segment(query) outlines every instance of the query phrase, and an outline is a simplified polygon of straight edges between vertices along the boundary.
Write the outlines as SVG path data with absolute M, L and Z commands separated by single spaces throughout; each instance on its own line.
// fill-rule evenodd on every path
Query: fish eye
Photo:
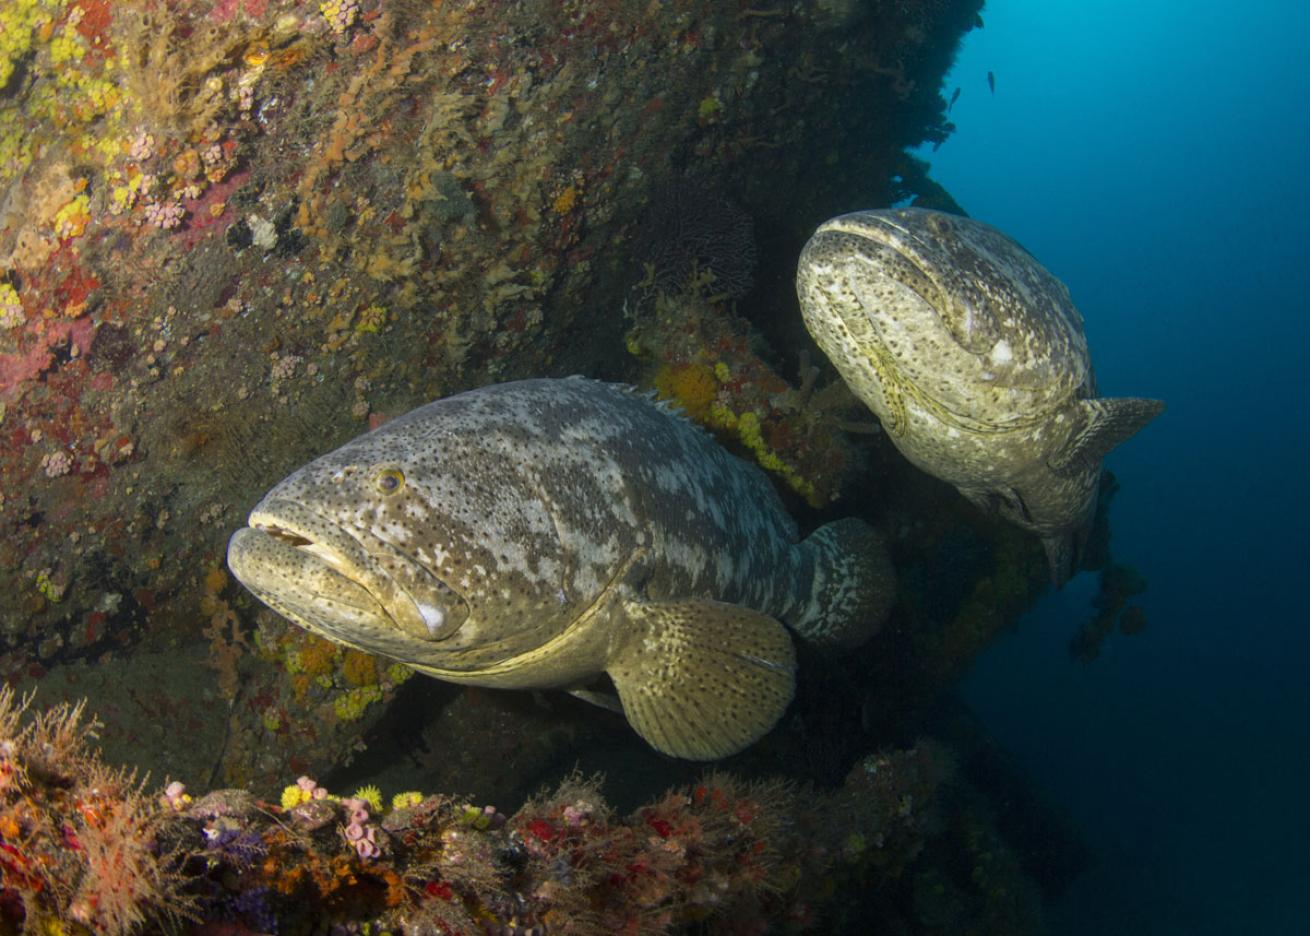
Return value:
M 383 494 L 390 495 L 398 493 L 404 486 L 404 473 L 396 468 L 383 468 L 376 474 L 374 483 L 377 489 Z

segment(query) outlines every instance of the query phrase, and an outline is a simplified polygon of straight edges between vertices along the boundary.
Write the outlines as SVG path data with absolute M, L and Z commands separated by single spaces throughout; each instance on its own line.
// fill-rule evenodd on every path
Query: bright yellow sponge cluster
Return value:
M 65 5 L 66 0 L 7 0 L 0 4 L 0 89 L 5 88 L 14 70 L 14 65 L 30 50 L 36 29 L 53 21 L 54 17 Z

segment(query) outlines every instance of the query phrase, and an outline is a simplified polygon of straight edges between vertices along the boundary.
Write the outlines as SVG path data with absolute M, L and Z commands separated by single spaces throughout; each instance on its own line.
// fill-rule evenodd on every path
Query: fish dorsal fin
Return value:
M 694 760 L 714 760 L 737 753 L 771 730 L 787 708 L 794 692 L 795 655 L 788 632 L 776 619 L 749 609 L 711 600 L 695 599 L 678 601 L 624 603 L 623 612 L 630 626 L 630 636 L 607 665 L 629 723 L 652 747 L 671 756 Z
M 1098 469 L 1104 456 L 1116 446 L 1127 440 L 1163 411 L 1163 401 L 1141 398 L 1100 398 L 1078 401 L 1075 408 L 1076 418 L 1081 420 L 1082 427 L 1071 439 L 1066 447 L 1049 461 L 1049 468 L 1060 474 L 1073 474 Z

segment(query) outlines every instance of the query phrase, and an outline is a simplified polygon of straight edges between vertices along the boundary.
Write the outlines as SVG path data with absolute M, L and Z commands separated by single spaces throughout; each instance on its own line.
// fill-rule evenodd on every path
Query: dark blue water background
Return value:
M 1083 314 L 1103 395 L 1150 395 L 1168 401 L 1167 413 L 1108 459 L 1123 486 L 1112 513 L 1115 553 L 1147 574 L 1149 629 L 1138 637 L 1112 636 L 1091 666 L 1069 661 L 1066 642 L 1087 612 L 1094 584 L 1086 574 L 1042 605 L 976 665 L 963 694 L 1051 796 L 1071 812 L 1100 861 L 1053 914 L 1052 931 L 1063 934 L 1310 934 L 1310 616 L 1307 612 L 1310 353 L 1310 3 L 994 0 L 984 12 L 985 29 L 970 34 L 944 90 L 963 89 L 951 115 L 959 130 L 931 159 L 934 174 L 972 215 L 1007 230 L 1068 284 Z

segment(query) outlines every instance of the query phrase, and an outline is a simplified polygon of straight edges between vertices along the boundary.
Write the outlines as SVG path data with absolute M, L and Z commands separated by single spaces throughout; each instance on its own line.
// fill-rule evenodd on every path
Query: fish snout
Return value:
M 384 617 L 385 610 L 369 591 L 350 578 L 337 572 L 317 556 L 300 548 L 293 537 L 253 527 L 245 527 L 234 532 L 229 541 L 227 556 L 228 567 L 239 581 L 265 604 L 282 614 L 329 637 L 337 629 L 368 624 Z
M 411 639 L 427 642 L 444 640 L 454 634 L 469 616 L 467 602 L 414 559 L 369 530 L 340 523 L 296 501 L 268 497 L 251 512 L 247 528 L 234 534 L 229 546 L 229 564 L 234 574 L 266 603 L 282 611 L 265 594 L 293 596 L 302 604 L 322 605 L 328 617 L 344 606 L 366 608 Z

